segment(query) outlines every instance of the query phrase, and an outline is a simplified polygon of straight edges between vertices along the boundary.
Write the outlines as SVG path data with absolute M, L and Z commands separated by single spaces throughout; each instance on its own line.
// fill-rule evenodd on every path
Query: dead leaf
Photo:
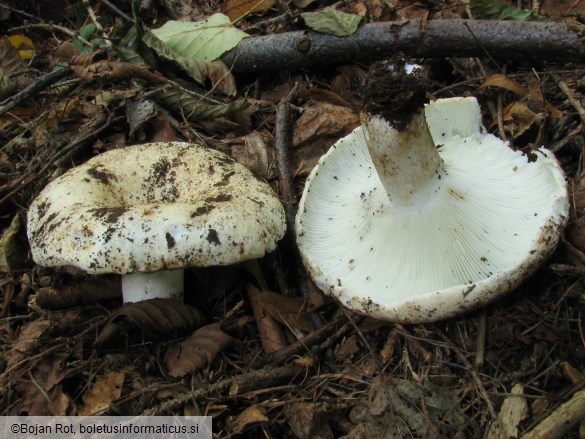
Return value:
M 9 36 L 10 43 L 17 49 L 22 60 L 29 60 L 35 56 L 35 50 L 33 41 L 29 38 L 23 35 L 17 34 Z
M 521 97 L 528 95 L 528 90 L 523 86 L 516 81 L 510 78 L 503 74 L 494 74 L 489 76 L 479 88 L 480 89 L 491 87 L 495 87 L 503 89 L 512 92 Z
M 397 20 L 412 20 L 419 19 L 423 22 L 427 20 L 429 12 L 428 6 L 422 2 L 418 2 L 410 0 L 400 1 L 398 3 L 397 11 L 398 15 Z
M 155 72 L 151 72 L 147 66 L 136 65 L 126 62 L 110 60 L 103 60 L 93 61 L 93 58 L 100 54 L 91 54 L 89 55 L 83 55 L 73 56 L 69 61 L 69 65 L 72 71 L 79 77 L 87 81 L 107 77 L 113 79 L 130 79 L 141 78 L 156 84 L 159 84 L 168 82 L 165 77 Z
M 220 7 L 220 11 L 229 17 L 231 21 L 236 21 L 251 13 L 263 11 L 270 8 L 275 4 L 276 0 L 224 0 Z
M 315 403 L 294 402 L 286 406 L 284 412 L 289 425 L 298 439 L 304 439 L 333 437 L 332 433 L 327 423 L 327 414 L 324 409 Z
M 9 369 L 17 365 L 21 361 L 29 357 L 36 347 L 40 345 L 41 341 L 41 335 L 50 328 L 51 324 L 48 320 L 39 319 L 28 323 L 21 327 L 18 338 L 9 351 L 5 352 L 4 357 L 7 364 L 7 368 Z
M 36 296 L 36 302 L 41 308 L 49 310 L 56 310 L 90 304 L 110 299 L 120 298 L 122 294 L 119 276 L 102 276 L 94 278 L 86 279 L 80 281 L 72 280 L 63 285 L 40 288 Z
M 301 101 L 311 101 L 309 100 L 331 103 L 329 104 L 345 107 L 350 107 L 350 104 L 343 98 L 336 93 L 332 91 L 324 89 L 316 88 L 309 88 L 299 92 L 296 97 Z
M 359 125 L 360 121 L 358 115 L 347 107 L 335 105 L 324 102 L 313 102 L 310 106 L 303 108 L 301 116 L 296 122 L 293 134 L 293 145 L 298 146 L 304 143 L 313 142 L 317 137 L 332 136 L 340 138 L 346 135 Z
M 502 110 L 504 123 L 506 129 L 514 138 L 518 138 L 536 124 L 540 127 L 544 121 L 545 115 L 541 113 L 535 113 L 523 102 L 515 102 L 508 105 Z
M 265 413 L 265 410 L 257 405 L 253 405 L 243 410 L 240 414 L 230 420 L 229 422 L 231 429 L 231 434 L 238 434 L 243 432 L 247 427 L 258 423 L 270 421 L 269 420 Z
M 200 311 L 176 299 L 151 299 L 138 302 L 126 304 L 114 313 L 96 340 L 96 345 L 102 347 L 113 343 L 125 343 L 134 336 L 141 340 L 145 338 L 154 339 L 177 337 L 187 334 L 203 324 L 205 317 Z
M 356 353 L 358 353 L 360 349 L 355 335 L 353 335 L 345 339 L 344 339 L 342 343 L 336 347 L 335 352 L 338 359 L 350 361 Z
M 277 172 L 275 164 L 275 152 L 272 146 L 272 137 L 255 132 L 235 140 L 231 147 L 231 156 L 237 161 L 253 172 L 258 177 L 265 180 L 269 180 L 277 176 Z
M 65 416 L 72 415 L 73 408 L 73 404 L 70 397 L 64 393 L 61 384 L 47 391 L 41 391 L 33 382 L 26 382 L 21 385 L 18 385 L 18 389 L 21 393 L 21 401 L 14 409 L 14 415 L 41 416 Z
M 18 49 L 14 47 L 8 37 L 4 36 L 0 38 L 0 69 L 4 71 L 7 75 L 20 70 L 24 70 L 26 66 L 20 56 Z
M 360 93 L 366 81 L 367 73 L 364 69 L 358 66 L 350 65 L 338 67 L 338 73 L 331 83 L 331 91 L 336 93 L 349 103 L 351 109 L 357 114 L 361 111 L 362 103 L 362 98 Z
M 282 349 L 287 345 L 281 328 L 275 318 L 270 315 L 263 306 L 262 302 L 256 298 L 262 293 L 258 288 L 248 283 L 246 286 L 247 293 L 252 306 L 262 346 L 265 352 L 268 353 L 276 352 Z
M 148 126 L 150 128 L 147 142 L 164 142 L 177 141 L 178 139 L 171 125 L 171 121 L 168 113 L 164 111 L 159 111 L 155 117 L 149 121 Z
M 313 328 L 310 317 L 304 309 L 303 304 L 303 299 L 299 297 L 289 297 L 270 291 L 260 291 L 252 297 L 256 305 L 260 307 L 276 320 L 287 327 L 300 329 L 306 332 L 311 332 Z
M 118 399 L 121 395 L 125 376 L 124 372 L 111 371 L 107 374 L 96 381 L 89 391 L 85 393 L 82 397 L 84 404 L 78 411 L 78 415 L 83 416 L 97 415 L 108 408 L 113 400 Z
M 170 376 L 173 377 L 181 377 L 187 374 L 210 365 L 221 351 L 232 341 L 232 337 L 223 332 L 219 323 L 214 323 L 196 330 L 192 335 L 182 342 L 170 348 L 165 355 L 164 362 Z

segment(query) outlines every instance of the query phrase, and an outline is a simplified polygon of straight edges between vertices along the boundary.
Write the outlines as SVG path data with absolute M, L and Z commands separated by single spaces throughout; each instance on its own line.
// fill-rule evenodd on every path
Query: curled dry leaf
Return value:
M 118 399 L 121 395 L 125 376 L 124 372 L 111 371 L 107 374 L 96 381 L 90 390 L 83 395 L 82 397 L 84 404 L 79 410 L 78 415 L 83 416 L 87 416 L 99 413 L 108 408 L 113 400 Z
M 116 342 L 125 341 L 133 335 L 138 335 L 140 339 L 146 338 L 150 339 L 171 338 L 183 336 L 191 332 L 204 323 L 205 318 L 200 311 L 176 299 L 151 299 L 138 302 L 126 304 L 113 314 L 96 340 L 96 346 L 104 346 Z
M 83 65 L 74 64 L 73 61 L 79 57 L 74 57 L 70 62 L 70 68 L 76 75 L 85 80 L 89 81 L 101 77 L 107 77 L 113 79 L 130 79 L 141 78 L 158 84 L 167 82 L 166 78 L 160 74 L 149 71 L 147 67 L 141 66 L 119 61 L 101 60 L 88 65 Z
M 260 12 L 270 8 L 276 3 L 276 0 L 224 0 L 220 7 L 221 12 L 228 16 L 232 21 L 236 21 L 251 13 Z
M 121 285 L 119 277 L 111 276 L 102 276 L 98 278 L 91 278 L 88 280 L 76 281 L 72 281 L 60 286 L 40 288 L 36 296 L 36 302 L 41 308 L 49 310 L 55 310 L 90 304 L 101 301 L 115 299 L 121 297 Z
M 243 432 L 247 427 L 258 423 L 265 422 L 269 421 L 269 418 L 266 416 L 265 409 L 257 405 L 253 405 L 243 410 L 238 416 L 231 418 L 229 422 L 232 434 L 238 434 Z
M 172 347 L 167 351 L 164 361 L 170 377 L 180 377 L 207 366 L 212 363 L 218 354 L 232 341 L 232 337 L 223 332 L 219 323 L 215 323 L 203 327 L 197 330 L 188 338 L 182 342 Z
M 528 90 L 523 86 L 516 81 L 510 78 L 503 74 L 494 74 L 489 76 L 479 88 L 480 89 L 490 87 L 494 87 L 503 89 L 514 93 L 522 97 L 528 95 Z

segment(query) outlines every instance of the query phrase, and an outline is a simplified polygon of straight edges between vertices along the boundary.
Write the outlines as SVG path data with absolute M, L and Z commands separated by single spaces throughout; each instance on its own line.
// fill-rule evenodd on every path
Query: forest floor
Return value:
M 562 437 L 585 438 L 585 227 L 585 178 L 582 173 L 585 117 L 585 67 L 581 40 L 580 59 L 555 59 L 484 53 L 412 59 L 432 70 L 431 99 L 473 95 L 479 100 L 486 130 L 509 141 L 512 148 L 528 153 L 542 145 L 554 152 L 568 179 L 571 219 L 554 254 L 515 290 L 486 306 L 451 319 L 426 324 L 401 324 L 371 319 L 349 311 L 304 281 L 294 241 L 286 238 L 276 250 L 262 259 L 256 271 L 248 265 L 187 269 L 184 304 L 198 309 L 207 321 L 194 321 L 158 302 L 123 306 L 118 275 L 89 275 L 73 267 L 44 268 L 33 262 L 26 234 L 27 207 L 49 181 L 100 153 L 133 144 L 183 139 L 225 152 L 271 185 L 281 198 L 286 200 L 283 166 L 294 178 L 291 205 L 296 206 L 308 174 L 328 148 L 359 125 L 364 83 L 377 54 L 366 54 L 358 62 L 238 74 L 218 65 L 206 68 L 200 85 L 174 64 L 131 37 L 134 16 L 128 2 L 62 0 L 47 2 L 4 0 L 0 6 L 0 154 L 0 405 L 3 415 L 210 415 L 215 437 L 370 437 Z M 327 6 L 362 18 L 361 23 L 407 22 L 479 18 L 525 20 L 541 16 L 581 37 L 585 29 L 585 1 L 519 2 L 534 15 L 520 11 L 516 2 L 504 9 L 494 2 L 475 2 L 476 10 L 452 1 L 355 0 L 163 1 L 134 2 L 143 28 L 154 29 L 171 19 L 196 22 L 219 12 L 240 18 L 234 26 L 254 37 L 308 29 L 305 13 L 322 12 Z

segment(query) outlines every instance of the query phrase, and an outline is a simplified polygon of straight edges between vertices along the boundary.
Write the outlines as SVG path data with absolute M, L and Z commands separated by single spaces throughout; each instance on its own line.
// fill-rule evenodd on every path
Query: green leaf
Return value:
M 192 78 L 200 84 L 204 84 L 207 78 L 215 85 L 222 81 L 219 85 L 218 89 L 228 95 L 232 96 L 236 94 L 235 80 L 227 67 L 220 59 L 212 62 L 200 61 L 181 55 L 170 49 L 169 46 L 155 36 L 153 32 L 148 29 L 143 27 L 143 32 L 142 41 L 152 49 L 160 56 L 174 62 Z
M 335 9 L 331 7 L 327 7 L 320 11 L 314 12 L 302 13 L 301 15 L 307 27 L 317 32 L 339 36 L 347 36 L 353 34 L 358 28 L 363 19 L 363 17 L 353 14 L 349 14 Z
M 529 11 L 519 9 L 505 5 L 493 0 L 471 0 L 469 5 L 472 14 L 475 19 L 511 20 L 520 21 L 548 21 L 545 17 L 540 16 Z
M 161 40 L 178 55 L 194 60 L 204 62 L 210 62 L 218 59 L 221 55 L 235 47 L 241 40 L 249 35 L 232 26 L 229 18 L 223 14 L 217 13 L 203 21 L 191 22 L 168 21 L 160 28 L 151 32 Z

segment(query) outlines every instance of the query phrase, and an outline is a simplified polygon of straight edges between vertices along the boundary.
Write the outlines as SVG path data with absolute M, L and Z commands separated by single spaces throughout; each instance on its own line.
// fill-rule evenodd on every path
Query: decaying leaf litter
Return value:
M 516 5 L 477 0 L 467 8 L 454 2 L 258 2 L 227 0 L 223 2 L 163 2 L 130 6 L 101 1 L 36 10 L 33 3 L 4 2 L 0 11 L 6 33 L 0 41 L 0 134 L 3 143 L 0 152 L 0 288 L 3 292 L 0 393 L 4 414 L 56 415 L 107 414 L 212 414 L 217 436 L 318 437 L 544 437 L 582 437 L 585 336 L 583 331 L 585 254 L 582 214 L 585 203 L 582 172 L 583 126 L 585 122 L 583 68 L 579 61 L 520 60 L 478 52 L 476 58 L 448 57 L 418 59 L 433 71 L 431 97 L 476 96 L 481 104 L 484 126 L 528 155 L 542 144 L 554 151 L 571 181 L 572 220 L 557 251 L 534 275 L 511 294 L 482 309 L 446 321 L 416 325 L 392 324 L 353 314 L 322 295 L 303 276 L 293 238 L 288 236 L 258 265 L 198 268 L 186 272 L 185 304 L 148 302 L 122 307 L 117 277 L 96 278 L 69 267 L 47 270 L 30 260 L 25 230 L 27 206 L 49 181 L 93 156 L 125 145 L 158 141 L 189 140 L 226 153 L 272 185 L 290 210 L 302 190 L 305 178 L 329 147 L 360 124 L 361 99 L 369 61 L 239 75 L 222 62 L 174 50 L 156 37 L 158 27 L 171 20 L 199 23 L 221 12 L 230 18 L 218 25 L 254 36 L 278 34 L 328 24 L 321 32 L 331 32 L 337 21 L 342 32 L 355 25 L 464 18 L 522 21 L 547 18 L 582 35 L 584 2 L 526 3 L 522 12 Z M 216 49 L 216 36 L 205 47 Z M 334 15 L 329 8 L 352 15 Z

